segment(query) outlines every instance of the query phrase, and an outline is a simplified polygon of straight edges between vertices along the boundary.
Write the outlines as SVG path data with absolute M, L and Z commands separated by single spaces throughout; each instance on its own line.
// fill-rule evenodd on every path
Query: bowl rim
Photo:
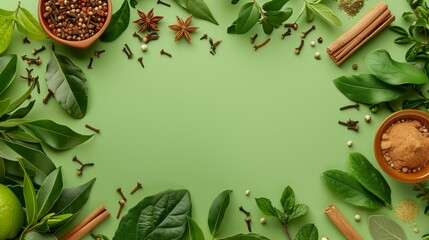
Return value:
M 84 40 L 78 41 L 72 41 L 63 39 L 58 37 L 50 31 L 43 15 L 45 12 L 44 7 L 44 3 L 48 1 L 49 0 L 39 0 L 38 5 L 38 16 L 40 24 L 45 33 L 53 40 L 64 45 L 70 46 L 72 47 L 84 49 L 88 47 L 98 39 L 104 32 L 108 26 L 111 20 L 112 16 L 112 1 L 110 0 L 106 0 L 108 5 L 108 12 L 107 17 L 102 28 L 95 34 L 92 36 Z
M 379 126 L 375 135 L 374 140 L 374 154 L 377 162 L 383 171 L 391 177 L 397 180 L 402 182 L 413 183 L 420 182 L 429 178 L 429 164 L 422 168 L 421 170 L 414 173 L 405 173 L 398 171 L 390 166 L 385 160 L 383 155 L 381 151 L 381 147 L 380 145 L 383 133 L 394 123 L 400 120 L 405 119 L 409 119 L 421 121 L 424 125 L 429 127 L 429 114 L 423 111 L 412 109 L 407 109 L 395 112 L 386 117 L 383 121 Z

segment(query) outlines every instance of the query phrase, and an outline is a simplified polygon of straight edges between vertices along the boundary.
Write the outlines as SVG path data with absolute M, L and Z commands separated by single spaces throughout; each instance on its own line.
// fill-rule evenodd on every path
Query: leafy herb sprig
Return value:
M 415 183 L 415 185 L 413 188 L 414 191 L 418 192 L 417 197 L 419 199 L 423 201 L 427 202 L 424 212 L 427 215 L 429 215 L 429 187 L 426 182 L 417 182 L 419 183 Z
M 15 11 L 11 11 L 0 9 L 0 54 L 6 50 L 10 44 L 13 34 L 15 26 L 17 27 L 17 30 L 31 39 L 39 41 L 47 38 L 47 36 L 41 28 L 40 24 L 28 10 L 22 7 L 19 2 L 17 9 Z
M 280 202 L 282 206 L 283 211 L 273 206 L 270 200 L 263 197 L 255 199 L 258 207 L 262 213 L 268 216 L 275 217 L 282 225 L 287 236 L 289 240 L 293 240 L 289 231 L 289 225 L 291 222 L 304 215 L 308 212 L 309 208 L 306 204 L 296 204 L 295 199 L 295 195 L 293 189 L 288 185 L 284 190 L 281 197 Z M 299 231 L 294 239 L 309 239 L 314 240 L 318 239 L 318 230 L 314 224 L 307 224 L 302 227 Z

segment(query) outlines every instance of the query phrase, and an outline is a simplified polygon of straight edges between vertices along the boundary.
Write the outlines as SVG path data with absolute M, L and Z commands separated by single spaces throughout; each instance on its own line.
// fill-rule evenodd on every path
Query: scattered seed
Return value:
M 250 190 L 246 190 L 245 193 L 246 196 L 249 196 L 250 194 Z
M 327 237 L 322 237 L 321 240 L 329 240 L 329 238 Z
M 323 43 L 323 39 L 324 38 L 320 37 L 317 39 L 317 41 L 319 44 Z
M 142 44 L 141 46 L 141 50 L 144 52 L 146 52 L 148 49 L 148 45 L 146 44 Z
M 357 213 L 354 217 L 355 221 L 358 222 L 361 220 L 361 216 L 358 214 Z
M 316 52 L 314 55 L 314 57 L 316 60 L 320 60 L 321 59 L 321 55 L 320 52 Z
M 310 43 L 311 47 L 315 47 L 316 43 L 315 41 L 311 41 Z
M 347 146 L 350 147 L 353 145 L 352 139 L 351 141 L 350 139 L 347 143 Z
M 352 68 L 353 70 L 357 70 L 358 68 L 358 64 L 354 63 L 353 65 L 352 63 Z
M 265 224 L 266 223 L 266 219 L 263 217 L 261 217 L 259 221 L 261 224 Z
M 400 220 L 405 223 L 413 223 L 416 219 L 418 215 L 419 206 L 418 206 L 417 202 L 416 202 L 412 200 L 404 200 L 399 203 L 396 207 L 395 212 L 396 217 Z
M 368 124 L 371 120 L 371 116 L 369 115 L 365 115 L 365 117 L 364 117 L 366 122 L 368 122 Z

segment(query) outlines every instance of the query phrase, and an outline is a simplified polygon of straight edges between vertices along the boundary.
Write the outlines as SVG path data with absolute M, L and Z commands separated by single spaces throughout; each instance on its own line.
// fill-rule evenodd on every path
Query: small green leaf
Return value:
M 239 15 L 236 21 L 236 33 L 239 34 L 243 34 L 249 31 L 256 23 L 259 19 L 260 19 L 261 15 L 256 4 L 252 2 L 249 2 L 242 6 L 240 10 Z
M 26 210 L 27 225 L 32 225 L 37 219 L 38 207 L 38 203 L 36 197 L 36 193 L 32 182 L 30 178 L 25 169 L 23 160 L 22 159 L 18 159 L 19 163 L 21 167 L 24 172 L 24 183 L 23 181 L 24 189 L 24 195 Z
M 31 39 L 38 41 L 39 41 L 43 40 L 47 38 L 47 36 L 40 26 L 40 24 L 26 8 L 20 7 L 19 14 L 18 13 L 19 19 L 22 21 L 15 21 L 17 24 L 17 29 L 22 33 L 27 36 Z
M 104 33 L 100 36 L 100 40 L 105 42 L 109 42 L 114 40 L 118 38 L 127 28 L 129 24 L 130 18 L 130 9 L 128 4 L 128 0 L 124 0 L 119 10 L 114 13 L 111 18 L 111 20 L 109 24 Z
M 7 113 L 10 105 L 10 101 L 11 102 L 9 98 L 6 99 L 2 101 L 0 101 L 0 117 L 1 117 Z
M 88 95 L 87 80 L 82 70 L 78 67 L 66 56 L 51 51 L 51 56 L 46 68 L 46 79 L 48 87 L 53 93 L 56 99 L 65 110 L 73 117 L 78 118 L 82 118 L 85 116 L 87 109 Z
M 318 240 L 318 231 L 317 227 L 313 224 L 305 224 L 298 232 L 294 239 L 295 240 Z
M 409 36 L 407 31 L 403 28 L 398 26 L 393 26 L 389 27 L 390 30 L 399 34 L 405 37 L 408 37 Z
M 175 2 L 184 8 L 190 13 L 197 18 L 199 18 L 213 23 L 217 25 L 218 25 L 218 22 L 216 21 L 207 5 L 203 0 L 174 0 Z
M 277 214 L 270 200 L 266 198 L 260 197 L 262 198 L 255 198 L 256 202 L 258 207 L 262 213 L 268 216 L 272 216 L 277 217 Z
M 291 8 L 287 8 L 283 11 L 271 11 L 266 13 L 265 15 L 267 18 L 268 23 L 272 25 L 272 26 L 276 28 L 282 25 L 283 21 L 284 22 L 292 15 L 293 11 Z
M 63 189 L 63 183 L 62 179 L 61 166 L 48 175 L 44 182 L 40 188 L 37 194 L 37 198 L 39 209 L 37 219 L 39 219 L 47 214 L 53 206 L 58 199 Z
M 338 90 L 344 94 L 348 98 L 353 101 L 359 102 L 367 104 L 376 104 L 391 101 L 399 98 L 406 90 L 400 87 L 392 86 L 381 81 L 374 76 L 369 74 L 359 74 L 361 75 L 344 76 L 334 79 L 333 81 Z
M 217 232 L 220 227 L 224 217 L 224 215 L 229 205 L 230 199 L 230 195 L 232 191 L 233 190 L 225 190 L 218 195 L 213 202 L 210 208 L 208 218 L 208 225 L 212 236 L 215 236 Z
M 273 32 L 274 28 L 274 26 L 269 23 L 267 18 L 263 19 L 261 23 L 263 27 L 263 30 L 265 34 L 271 34 Z
M 420 43 L 418 42 L 414 44 L 407 50 L 405 57 L 406 61 L 410 62 L 415 60 L 416 57 L 419 52 L 421 47 L 420 48 Z
M 200 227 L 199 226 L 191 217 L 187 216 L 188 224 L 188 238 L 186 239 L 193 240 L 205 240 L 204 235 Z
M 27 91 L 16 100 L 10 104 L 8 111 L 9 112 L 11 112 L 18 108 L 22 103 L 26 100 L 33 90 L 36 84 L 36 81 L 32 81 L 31 85 L 30 86 Z
M 0 54 L 4 52 L 9 46 L 12 39 L 13 34 L 14 30 L 14 23 L 13 19 L 8 17 L 0 16 Z
M 309 208 L 306 204 L 297 204 L 294 208 L 292 213 L 289 217 L 289 221 L 291 221 L 304 215 L 308 212 Z
M 371 52 L 365 56 L 364 61 L 367 66 L 372 73 L 380 80 L 386 83 L 391 85 L 414 84 L 421 84 L 429 82 L 428 78 L 424 72 L 412 66 L 407 63 L 403 63 L 395 61 L 391 58 L 389 53 L 383 49 L 379 49 Z
M 231 4 L 237 4 L 239 1 L 240 0 L 231 0 Z
M 424 99 L 415 99 L 413 100 L 407 100 L 403 102 L 403 109 L 415 109 L 422 105 L 429 103 L 428 100 Z
M 11 55 L 5 55 L 0 57 L 0 80 L 1 78 L 0 85 L 0 95 L 8 88 L 13 81 L 16 75 L 17 63 L 17 56 L 18 55 L 15 54 Z M 1 34 L 1 30 L 4 26 L 1 25 L 1 16 L 0 19 L 0 52 L 1 54 L 1 49 L 4 45 L 1 41 L 1 39 L 4 35 Z
M 351 168 L 351 172 L 361 185 L 370 192 L 376 196 L 384 202 L 386 207 L 391 208 L 391 191 L 390 187 L 387 182 L 379 171 L 369 162 L 365 156 L 361 154 L 356 152 L 352 152 L 349 156 L 349 163 Z
M 28 123 L 31 121 L 27 119 L 21 119 L 15 118 L 17 119 L 10 119 L 0 122 L 0 128 L 12 128 L 23 124 Z
M 295 195 L 293 189 L 289 186 L 287 186 L 284 190 L 282 194 L 281 199 L 280 201 L 284 209 L 284 212 L 288 215 L 292 214 L 293 210 L 294 212 L 295 200 Z
M 274 11 L 278 11 L 282 9 L 283 7 L 289 0 L 272 0 L 270 1 L 265 3 L 262 7 L 266 12 Z
M 403 12 L 402 17 L 404 19 L 409 18 L 407 17 L 411 16 L 415 14 L 412 12 Z
M 270 239 L 264 236 L 254 233 L 248 233 L 244 234 L 240 233 L 235 235 L 223 238 L 219 238 L 219 240 L 270 240 Z
M 309 8 L 314 12 L 320 16 L 323 20 L 333 25 L 340 26 L 342 25 L 341 21 L 330 8 L 323 4 L 319 3 L 315 4 L 306 2 L 308 8 Z
M 395 39 L 394 42 L 398 44 L 406 44 L 411 42 L 412 40 L 410 38 L 406 37 L 399 37 Z
M 367 190 L 350 174 L 346 172 L 338 170 L 329 170 L 324 172 L 321 176 L 329 190 L 341 198 L 345 201 L 356 206 L 359 206 L 371 209 L 377 209 L 383 206 L 376 196 L 373 195 Z
M 405 233 L 399 224 L 382 215 L 374 215 L 369 217 L 368 222 L 370 233 L 373 239 L 382 240 L 394 239 L 397 240 L 406 240 L 407 238 Z
M 82 135 L 75 132 L 73 130 L 66 126 L 58 124 L 50 120 L 36 120 L 38 121 L 33 121 L 26 124 L 25 125 L 35 136 L 51 147 L 55 149 L 63 150 L 72 148 L 90 139 L 94 135 Z
M 18 128 L 17 129 L 13 129 L 4 133 L 6 135 L 13 139 L 25 142 L 34 143 L 39 143 L 40 141 L 41 140 L 33 136 Z
M 18 118 L 22 118 L 26 117 L 29 112 L 30 112 L 34 105 L 35 101 L 36 100 L 32 100 L 26 107 L 21 107 L 23 108 L 18 109 L 11 114 L 8 119 Z
M 138 2 L 137 0 L 129 0 L 129 3 L 132 8 L 135 8 L 137 6 Z
M 48 219 L 47 223 L 49 228 L 51 231 L 55 231 L 59 229 L 68 223 L 75 215 L 73 214 L 59 214 L 61 215 L 56 215 Z

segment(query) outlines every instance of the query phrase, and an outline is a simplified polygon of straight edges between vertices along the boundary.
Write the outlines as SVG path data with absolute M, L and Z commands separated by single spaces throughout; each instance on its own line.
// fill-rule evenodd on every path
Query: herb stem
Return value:
M 292 238 L 289 232 L 289 230 L 288 225 L 284 225 L 284 230 L 289 240 L 292 240 Z

